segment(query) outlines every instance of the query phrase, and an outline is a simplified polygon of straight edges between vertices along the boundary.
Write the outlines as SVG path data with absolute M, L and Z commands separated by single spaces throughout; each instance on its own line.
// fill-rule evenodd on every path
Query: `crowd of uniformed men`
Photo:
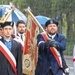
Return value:
M 58 33 L 58 26 L 59 26 L 58 22 L 55 22 L 57 21 L 50 19 L 52 20 L 48 20 L 45 24 L 45 28 L 44 28 L 46 32 L 47 33 L 43 33 L 43 32 L 38 35 L 37 37 L 38 53 L 38 58 L 37 65 L 35 71 L 35 75 L 69 75 L 69 69 L 65 61 L 64 57 L 63 52 L 66 48 L 66 39 L 64 35 Z M 16 35 L 13 34 L 13 30 L 14 22 L 9 21 L 3 22 L 5 23 L 0 23 L 0 75 L 23 75 L 22 72 L 22 52 L 21 43 L 15 40 L 14 41 L 15 36 L 18 36 L 21 40 L 22 41 L 24 42 L 25 40 L 25 36 L 26 26 L 24 21 L 23 20 L 19 20 L 16 24 L 16 31 L 17 31 Z

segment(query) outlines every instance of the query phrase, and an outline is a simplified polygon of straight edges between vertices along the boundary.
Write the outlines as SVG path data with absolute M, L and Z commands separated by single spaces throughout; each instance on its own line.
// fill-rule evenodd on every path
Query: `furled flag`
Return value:
M 74 44 L 73 54 L 73 58 L 74 70 L 74 74 L 75 72 L 75 46 Z
M 38 54 L 37 48 L 38 50 L 37 45 L 37 36 L 39 33 L 39 27 L 35 19 L 35 18 L 31 12 L 31 15 L 29 11 L 28 14 L 27 22 L 26 26 L 27 24 L 26 35 L 25 40 L 26 38 L 25 42 L 25 46 L 23 47 L 25 47 L 23 55 L 23 66 L 22 64 L 23 68 L 22 66 L 23 70 L 23 73 L 26 74 L 30 75 L 34 75 L 34 71 L 36 66 Z

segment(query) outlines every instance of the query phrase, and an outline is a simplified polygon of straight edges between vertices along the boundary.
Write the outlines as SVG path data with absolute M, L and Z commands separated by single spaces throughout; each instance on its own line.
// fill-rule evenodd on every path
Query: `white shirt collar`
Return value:
M 24 32 L 23 34 L 18 33 L 19 36 L 23 35 L 24 36 L 25 36 Z
M 17 33 L 20 38 L 21 38 L 21 34 L 22 35 L 23 39 L 24 42 L 25 40 L 25 33 L 23 33 L 23 34 Z
M 56 35 L 56 33 L 53 35 L 48 34 L 48 36 L 52 37 L 53 40 Z

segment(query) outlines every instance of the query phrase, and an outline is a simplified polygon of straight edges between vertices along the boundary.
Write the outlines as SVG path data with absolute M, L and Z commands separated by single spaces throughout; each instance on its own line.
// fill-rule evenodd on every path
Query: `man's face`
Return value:
M 18 33 L 22 34 L 25 33 L 25 28 L 26 30 L 25 24 L 22 24 L 20 23 L 17 28 Z
M 56 24 L 49 24 L 46 28 L 47 33 L 50 33 L 48 34 L 53 35 L 57 32 L 58 28 Z
M 6 37 L 11 37 L 11 36 L 13 33 L 13 28 L 10 26 L 6 26 L 2 29 L 3 31 L 3 35 Z

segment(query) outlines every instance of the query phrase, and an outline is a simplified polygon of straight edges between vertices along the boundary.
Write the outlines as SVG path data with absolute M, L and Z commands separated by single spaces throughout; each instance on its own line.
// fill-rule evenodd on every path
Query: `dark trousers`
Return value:
M 53 75 L 51 68 L 47 73 L 46 75 Z

